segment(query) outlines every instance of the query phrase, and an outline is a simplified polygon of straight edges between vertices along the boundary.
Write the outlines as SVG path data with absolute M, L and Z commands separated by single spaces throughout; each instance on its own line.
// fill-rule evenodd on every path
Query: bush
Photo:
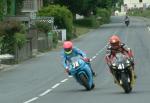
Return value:
M 51 29 L 51 25 L 49 23 L 45 22 L 46 23 L 40 22 L 36 22 L 34 26 L 34 27 L 40 31 L 45 32 L 43 33 L 48 33 Z
M 2 0 L 1 2 L 0 0 L 0 22 L 2 20 L 3 12 Z
M 26 42 L 26 38 L 24 34 L 20 33 L 15 33 L 14 37 L 15 39 L 15 43 L 19 49 L 21 49 L 25 43 Z
M 1 46 L 1 53 L 8 53 L 13 54 L 15 53 L 15 49 L 17 45 L 20 49 L 21 48 L 25 42 L 26 38 L 25 37 L 25 26 L 23 26 L 20 22 L 14 21 L 8 21 L 6 22 L 1 22 L 0 25 L 0 30 Z
M 99 17 L 103 18 L 99 20 L 101 21 L 99 22 L 108 23 L 110 21 L 111 11 L 106 9 L 97 8 L 96 12 L 96 16 Z
M 100 24 L 96 21 L 98 20 L 94 17 L 96 16 L 89 16 L 91 17 L 87 17 L 83 19 L 79 19 L 73 22 L 77 25 L 78 25 L 86 27 L 96 27 Z
M 129 10 L 128 14 L 134 16 L 139 16 L 146 17 L 150 18 L 150 9 L 143 10 L 142 8 L 137 9 L 139 8 L 135 9 Z
M 56 48 L 58 43 L 58 36 L 56 32 L 51 33 L 53 34 L 53 47 Z
M 57 25 L 58 29 L 65 29 L 67 30 L 67 34 L 71 32 L 72 32 L 73 22 L 73 18 L 72 14 L 69 10 L 69 9 L 66 8 L 68 7 L 57 5 L 49 5 L 49 6 L 42 8 L 38 13 L 39 16 L 49 16 L 54 17 L 54 24 Z

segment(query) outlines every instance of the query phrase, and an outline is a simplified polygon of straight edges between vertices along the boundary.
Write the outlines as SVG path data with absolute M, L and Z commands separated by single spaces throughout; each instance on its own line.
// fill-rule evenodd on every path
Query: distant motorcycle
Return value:
M 130 21 L 128 20 L 126 20 L 125 23 L 128 28 Z
M 69 71 L 72 76 L 73 74 L 73 76 L 79 84 L 80 84 L 86 88 L 86 90 L 92 90 L 94 87 L 95 86 L 93 82 L 93 76 L 89 66 L 82 58 L 78 57 L 74 59 L 73 59 L 71 64 L 70 65 L 70 70 Z
M 132 68 L 133 68 L 131 63 L 129 59 L 124 55 L 121 53 L 117 53 L 115 59 L 113 61 L 112 65 L 111 65 L 113 69 L 112 71 L 115 79 L 118 85 L 122 87 L 124 89 L 125 93 L 130 93 L 132 90 L 133 86 L 135 82 L 134 73 Z

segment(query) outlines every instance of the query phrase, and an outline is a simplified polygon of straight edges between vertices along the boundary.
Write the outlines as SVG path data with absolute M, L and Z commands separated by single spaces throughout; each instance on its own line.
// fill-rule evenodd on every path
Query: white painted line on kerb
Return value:
M 47 94 L 53 90 L 51 89 L 49 89 L 47 90 L 39 95 L 39 96 L 43 96 Z
M 61 83 L 58 83 L 53 86 L 52 85 L 52 89 L 53 89 L 59 86 Z
M 60 82 L 63 83 L 67 81 L 68 79 L 67 78 L 63 80 Z
M 31 99 L 23 103 L 29 103 L 34 101 L 38 99 L 40 97 L 35 97 Z

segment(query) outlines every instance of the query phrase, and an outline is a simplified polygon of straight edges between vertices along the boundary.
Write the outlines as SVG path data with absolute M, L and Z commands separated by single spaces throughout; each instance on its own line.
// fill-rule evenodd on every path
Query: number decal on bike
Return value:
M 73 68 L 75 68 L 79 66 L 79 63 L 78 62 L 74 62 L 73 64 Z
M 124 67 L 125 69 L 124 64 L 119 64 L 118 69 L 124 69 Z

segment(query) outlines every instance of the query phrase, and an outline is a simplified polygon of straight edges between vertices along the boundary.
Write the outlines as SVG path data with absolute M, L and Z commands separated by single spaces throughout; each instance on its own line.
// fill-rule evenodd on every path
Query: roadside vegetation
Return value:
M 0 43 L 1 53 L 4 54 L 6 53 L 13 54 L 14 56 L 15 52 L 16 48 L 17 48 L 21 49 L 24 44 L 26 41 L 26 29 L 24 25 L 19 22 L 15 21 L 11 21 L 7 22 L 0 22 Z
M 54 28 L 48 23 L 39 22 L 33 23 L 30 27 L 26 25 L 25 24 L 24 22 L 12 21 L 4 21 L 4 18 L 8 16 L 22 15 L 21 10 L 23 6 L 23 0 L 15 0 L 16 2 L 15 6 L 16 6 L 14 11 L 12 15 L 12 12 L 13 8 L 11 8 L 14 2 L 10 0 L 7 0 L 4 4 L 4 0 L 0 0 L 0 44 L 1 54 L 9 53 L 10 54 L 16 55 L 17 58 L 26 58 L 25 53 L 30 58 L 33 52 L 31 48 L 35 48 L 33 49 L 38 52 L 39 51 L 50 50 L 54 48 L 57 48 L 59 42 L 58 41 L 60 38 L 57 33 L 53 30 Z M 54 17 L 54 27 L 56 27 L 56 29 L 66 29 L 67 40 L 71 40 L 90 31 L 91 29 L 95 29 L 101 26 L 102 24 L 109 23 L 111 14 L 115 7 L 116 3 L 120 2 L 122 0 L 72 0 L 72 2 L 71 2 L 64 0 L 53 0 L 53 2 L 50 1 L 52 0 L 43 0 L 43 2 L 44 6 L 37 12 L 37 16 L 44 17 Z M 31 34 L 28 32 L 32 29 L 36 30 L 35 31 L 35 32 Z M 81 18 L 77 18 L 76 15 L 77 14 L 83 17 Z M 23 51 L 27 50 L 28 48 L 28 52 L 23 52 Z M 4 11 L 7 7 L 7 11 L 4 12 Z M 37 33 L 42 33 L 40 34 Z
M 143 17 L 150 18 L 150 8 L 149 8 L 145 10 L 141 9 L 134 9 L 129 11 L 129 15 L 134 16 L 139 16 Z

